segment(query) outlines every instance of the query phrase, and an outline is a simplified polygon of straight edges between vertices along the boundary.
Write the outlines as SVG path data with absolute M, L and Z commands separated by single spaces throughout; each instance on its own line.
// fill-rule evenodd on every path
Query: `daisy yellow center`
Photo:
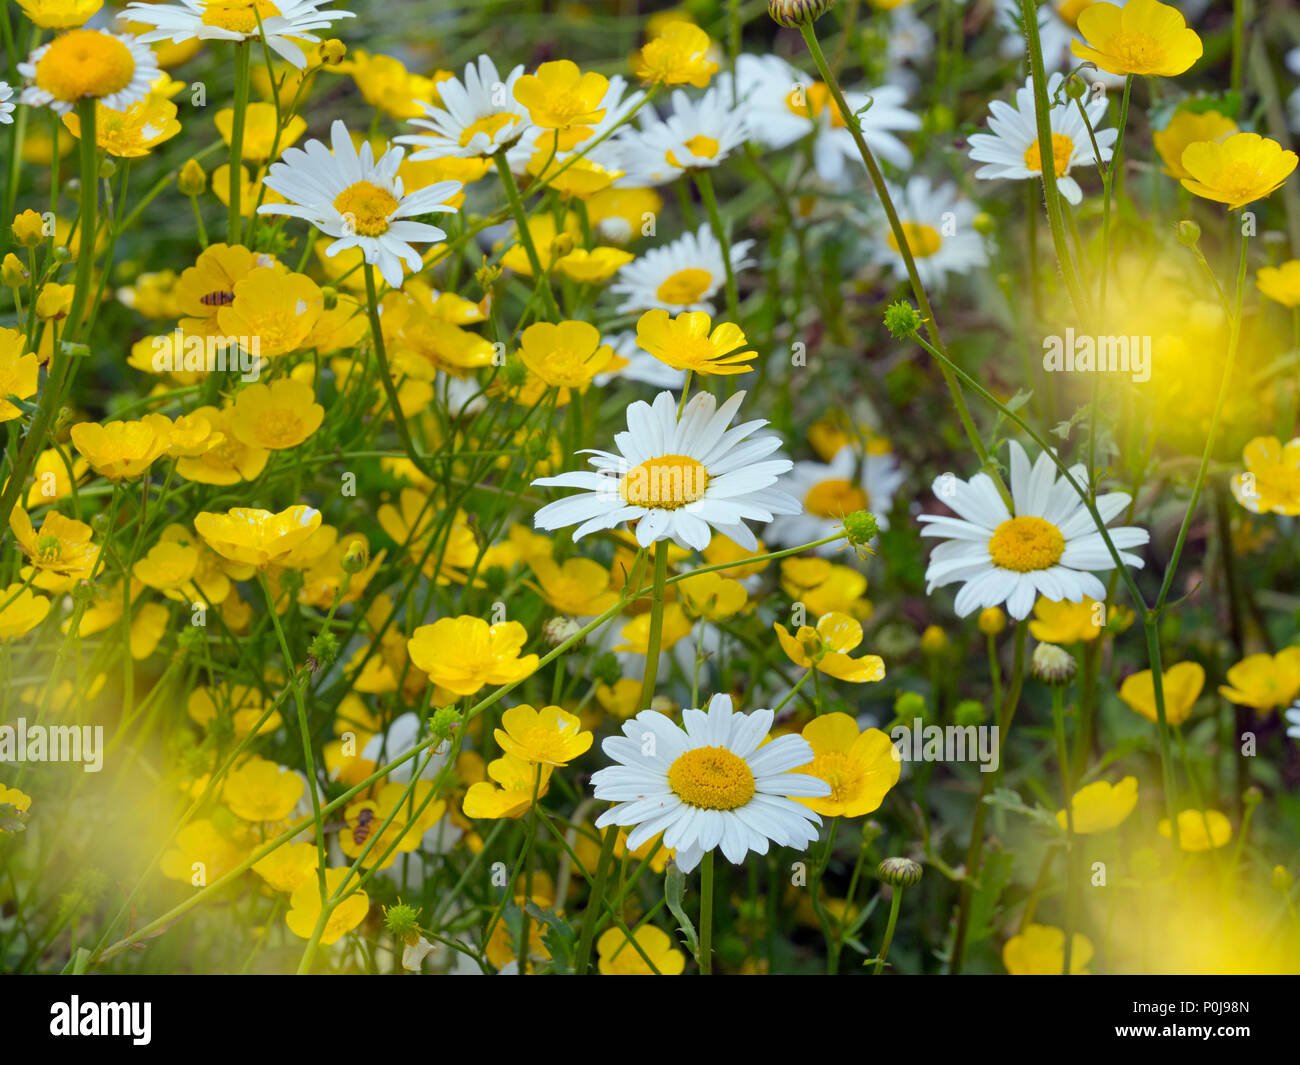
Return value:
M 620 495 L 629 505 L 651 507 L 662 509 L 676 509 L 703 498 L 709 481 L 707 470 L 702 463 L 688 456 L 678 455 L 666 455 L 647 460 L 630 470 L 622 479 L 619 487 Z
M 702 134 L 691 138 L 684 142 L 684 147 L 696 158 L 714 159 L 717 155 L 719 150 L 719 141 Z M 669 150 L 665 157 L 669 164 L 676 167 L 683 168 L 687 165 L 679 161 L 674 151 Z
M 242 34 L 257 34 L 259 17 L 262 22 L 281 13 L 276 5 L 265 0 L 211 0 L 204 6 L 202 21 L 204 25 Z
M 1093 4 L 1096 0 L 1061 0 L 1056 6 L 1057 15 L 1072 28 L 1077 28 L 1077 21 L 1080 14 Z
M 710 272 L 697 268 L 686 268 L 676 272 L 662 282 L 656 292 L 657 299 L 665 303 L 676 305 L 687 305 L 697 303 L 712 286 L 713 278 Z
M 709 810 L 732 810 L 747 804 L 755 793 L 755 783 L 752 771 L 745 760 L 724 747 L 701 747 L 685 752 L 674 761 L 668 771 L 668 782 L 674 793 L 687 805 Z
M 1073 149 L 1073 140 L 1066 134 L 1052 133 L 1052 148 L 1055 174 L 1059 178 L 1067 173 Z M 1042 160 L 1039 143 L 1036 139 L 1024 152 L 1024 161 L 1026 169 L 1035 172 L 1042 172 Z
M 867 508 L 868 504 L 867 494 L 847 479 L 839 478 L 831 478 L 818 483 L 811 488 L 805 497 L 804 506 L 810 513 L 823 518 L 835 518 Z
M 846 124 L 838 107 L 831 96 L 827 86 L 822 82 L 818 82 L 795 90 L 786 97 L 787 108 L 794 114 L 800 117 L 811 119 L 823 115 L 829 115 L 832 128 L 845 128 Z
M 352 231 L 358 235 L 368 237 L 380 236 L 389 229 L 389 217 L 399 207 L 399 202 L 392 194 L 368 181 L 363 180 L 348 187 L 334 200 L 334 207 L 350 224 Z
M 933 227 L 925 224 L 912 222 L 902 222 L 901 227 L 913 256 L 919 258 L 928 257 L 936 253 L 942 245 L 942 238 L 939 232 Z M 902 253 L 892 229 L 887 238 L 889 246 L 897 253 Z
M 500 112 L 481 117 L 463 129 L 459 138 L 460 147 L 466 147 L 475 136 L 481 133 L 492 139 L 502 128 L 517 121 L 518 116 L 510 112 Z
M 989 551 L 993 561 L 998 567 L 1022 573 L 1047 569 L 1056 564 L 1064 553 L 1065 539 L 1057 526 L 1039 517 L 1022 516 L 1009 519 L 999 525 L 989 543 Z
M 817 755 L 810 768 L 802 771 L 821 779 L 831 787 L 831 793 L 825 801 L 836 803 L 847 802 L 854 798 L 862 788 L 864 774 L 861 764 L 853 760 L 844 752 L 830 751 Z
M 136 68 L 134 56 L 124 43 L 111 35 L 91 30 L 77 29 L 56 37 L 36 66 L 35 84 L 61 102 L 73 102 L 85 98 L 102 98 L 122 90 L 131 84 Z

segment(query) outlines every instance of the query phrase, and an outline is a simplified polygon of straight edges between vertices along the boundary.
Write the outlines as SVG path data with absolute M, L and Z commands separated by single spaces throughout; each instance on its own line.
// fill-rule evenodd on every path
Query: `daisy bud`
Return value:
M 420 912 L 418 908 L 400 902 L 396 905 L 383 908 L 384 920 L 386 928 L 398 941 L 405 943 L 419 938 L 420 930 L 418 920 Z
M 987 636 L 996 636 L 1005 630 L 1007 623 L 1006 615 L 1002 609 L 996 606 L 982 610 L 978 618 L 978 627 L 980 632 Z
M 19 259 L 13 253 L 9 253 L 4 258 L 3 262 L 0 266 L 0 277 L 8 288 L 22 288 L 26 283 L 30 276 Z
M 920 646 L 923 654 L 932 655 L 940 654 L 948 644 L 947 637 L 942 628 L 936 625 L 930 625 L 923 631 L 920 642 Z
M 207 175 L 200 163 L 195 159 L 191 158 L 182 167 L 179 173 L 177 187 L 182 194 L 191 197 L 195 197 L 203 193 L 207 186 Z
M 996 231 L 996 222 L 994 218 L 986 212 L 979 212 L 974 218 L 972 222 L 973 228 L 980 234 L 984 236 L 990 236 Z
M 897 695 L 894 706 L 894 715 L 896 720 L 908 722 L 916 718 L 924 719 L 927 713 L 927 709 L 924 697 L 918 692 L 904 691 Z
M 1041 643 L 1035 649 L 1031 663 L 1031 670 L 1036 678 L 1050 685 L 1062 685 L 1068 683 L 1073 677 L 1078 668 L 1073 656 L 1059 646 L 1048 643 Z
M 1182 220 L 1176 226 L 1177 238 L 1182 245 L 1190 247 L 1197 244 L 1201 235 L 1201 229 L 1195 221 L 1189 220 Z
M 895 887 L 910 887 L 919 882 L 922 877 L 923 871 L 921 865 L 911 859 L 900 857 L 890 857 L 880 862 L 877 869 L 877 875 L 880 880 Z
M 321 62 L 326 65 L 333 65 L 341 62 L 346 54 L 346 45 L 340 39 L 332 38 L 322 43 L 320 50 Z
M 856 511 L 844 517 L 843 527 L 845 532 L 845 537 L 850 544 L 857 546 L 865 546 L 873 540 L 879 531 L 878 522 L 874 515 L 867 511 Z
M 954 711 L 954 720 L 957 725 L 963 727 L 980 725 L 986 720 L 986 712 L 984 706 L 978 700 L 968 699 L 960 701 Z
M 904 300 L 900 300 L 890 304 L 885 313 L 884 322 L 886 328 L 895 339 L 904 339 L 914 335 L 918 330 L 922 320 L 919 313 L 912 304 Z
M 582 629 L 574 619 L 559 617 L 552 617 L 543 624 L 543 637 L 550 646 L 554 647 L 559 646 L 578 634 Z
M 1088 87 L 1084 80 L 1076 74 L 1068 77 L 1065 81 L 1064 86 L 1067 97 L 1072 100 L 1081 100 L 1089 92 Z
M 833 6 L 833 0 L 769 0 L 768 7 L 770 17 L 779 25 L 789 28 L 796 28 L 804 24 L 810 24 Z

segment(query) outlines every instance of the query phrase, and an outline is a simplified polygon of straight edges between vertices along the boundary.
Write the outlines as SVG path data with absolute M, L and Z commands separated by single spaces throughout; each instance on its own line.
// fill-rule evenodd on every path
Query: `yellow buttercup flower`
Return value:
M 222 335 L 258 339 L 258 346 L 254 354 L 266 357 L 274 357 L 300 350 L 311 333 L 323 309 L 323 294 L 314 281 L 304 275 L 273 267 L 257 267 L 233 285 L 233 301 L 218 311 L 217 319 Z
M 1162 672 L 1166 719 L 1168 725 L 1178 725 L 1187 720 L 1204 685 L 1205 670 L 1196 662 L 1180 662 Z M 1134 710 L 1151 721 L 1158 721 L 1154 692 L 1153 674 L 1151 670 L 1143 670 L 1127 677 L 1122 684 L 1119 693 L 1121 699 Z
M 223 801 L 236 816 L 251 822 L 274 822 L 287 818 L 304 793 L 305 785 L 301 777 L 272 761 L 254 756 L 230 773 L 226 779 L 222 793 Z
M 1186 26 L 1185 18 L 1177 9 L 1154 0 L 1132 0 L 1122 8 L 1108 3 L 1092 3 L 1078 14 L 1077 28 L 1088 43 L 1071 41 L 1071 50 L 1076 57 L 1091 62 L 1109 73 L 1120 75 L 1176 76 L 1191 67 L 1203 54 L 1203 45 L 1198 35 Z
M 1074 832 L 1079 836 L 1104 832 L 1116 827 L 1128 817 L 1136 806 L 1138 798 L 1138 783 L 1136 777 L 1128 776 L 1115 785 L 1103 780 L 1096 781 L 1077 791 L 1071 799 Z M 1061 829 L 1066 829 L 1069 823 L 1066 810 L 1059 810 L 1056 816 Z
M 24 334 L 16 329 L 0 328 L 0 422 L 6 422 L 22 416 L 22 410 L 4 398 L 12 395 L 19 399 L 27 399 L 36 393 L 39 381 L 39 364 L 37 354 L 27 353 Z
M 802 603 L 810 615 L 817 617 L 834 612 L 847 614 L 861 621 L 870 617 L 873 611 L 872 603 L 864 597 L 868 586 L 867 578 L 856 569 L 818 557 L 785 558 L 781 563 L 781 587 L 792 600 Z
M 562 157 L 554 147 L 554 142 L 561 134 L 552 134 L 539 137 L 537 148 L 527 162 L 525 169 L 529 175 L 558 192 L 566 200 L 575 197 L 584 199 L 610 187 L 613 182 L 624 175 L 624 171 L 609 168 L 587 157 L 577 156 Z
M 26 209 L 15 216 L 11 225 L 11 231 L 16 243 L 24 247 L 34 247 L 39 245 L 46 239 L 45 222 L 44 218 L 34 210 Z
M 562 564 L 557 563 L 548 555 L 539 555 L 528 560 L 530 567 L 537 578 L 542 596 L 550 606 L 561 613 L 574 618 L 595 617 L 611 607 L 617 600 L 618 594 L 610 585 L 610 572 L 594 560 L 578 557 L 568 559 Z
M 1208 809 L 1203 812 L 1197 809 L 1185 809 L 1178 814 L 1179 842 L 1182 850 L 1192 852 L 1216 849 L 1228 843 L 1232 837 L 1232 825 L 1228 818 L 1218 810 Z M 1168 817 L 1159 820 L 1158 829 L 1160 835 L 1166 838 L 1172 838 L 1172 828 Z
M 585 201 L 589 222 L 600 239 L 623 246 L 637 238 L 649 235 L 653 221 L 663 206 L 663 198 L 652 188 L 623 188 L 611 187 L 597 192 Z
M 724 621 L 745 610 L 748 605 L 748 593 L 740 581 L 724 576 L 721 572 L 711 571 L 691 575 L 678 582 L 677 589 L 690 613 L 696 617 L 713 622 Z
M 253 864 L 252 868 L 274 891 L 290 893 L 311 876 L 314 884 L 319 861 L 319 850 L 313 842 L 297 842 L 283 845 Z
M 195 530 L 213 551 L 225 559 L 262 569 L 272 563 L 280 564 L 299 546 L 315 533 L 321 522 L 320 512 L 302 504 L 292 506 L 278 513 L 252 508 L 233 508 L 225 513 L 200 512 L 194 519 Z
M 584 73 L 570 60 L 558 60 L 541 64 L 536 75 L 523 75 L 515 83 L 513 93 L 515 100 L 528 109 L 532 122 L 542 128 L 571 134 L 569 138 L 557 137 L 558 150 L 569 150 L 590 133 L 589 128 L 604 119 L 605 110 L 599 106 L 609 86 L 608 80 L 602 75 L 592 72 Z
M 183 271 L 176 283 L 174 295 L 181 316 L 180 327 L 185 333 L 216 337 L 229 335 L 218 323 L 218 313 L 233 302 L 235 285 L 257 268 L 276 266 L 273 256 L 255 253 L 241 245 L 211 244 L 198 257 L 194 266 Z
M 1198 113 L 1187 110 L 1178 110 L 1163 131 L 1153 132 L 1153 143 L 1165 165 L 1165 173 L 1180 180 L 1191 176 L 1182 165 L 1182 155 L 1187 146 L 1195 142 L 1218 141 L 1239 131 L 1236 123 L 1226 115 L 1214 110 Z
M 67 29 L 82 26 L 99 11 L 103 4 L 103 0 L 17 0 L 19 6 L 32 23 L 44 29 Z
M 311 386 L 290 378 L 279 378 L 269 386 L 260 383 L 249 386 L 238 393 L 230 420 L 230 428 L 236 439 L 246 447 L 279 450 L 295 447 L 313 434 L 320 426 L 324 418 L 324 408 L 315 401 L 315 393 Z
M 543 272 L 549 271 L 557 260 L 571 253 L 581 242 L 580 224 L 575 214 L 567 211 L 558 229 L 553 215 L 549 212 L 528 217 L 527 228 L 534 244 Z M 526 277 L 532 277 L 531 263 L 523 245 L 516 237 L 515 241 L 501 257 L 500 266 Z
M 520 705 L 504 710 L 501 719 L 502 728 L 494 730 L 494 736 L 502 751 L 528 762 L 556 766 L 566 765 L 589 749 L 593 739 L 592 732 L 582 730 L 579 717 L 556 706 L 547 706 L 537 709 L 527 705 Z
M 1273 513 L 1292 516 L 1300 513 L 1300 436 L 1283 445 L 1276 436 L 1253 438 L 1243 449 L 1244 472 L 1232 476 L 1230 487 L 1236 500 L 1248 510 L 1257 514 Z
M 301 116 L 291 115 L 285 121 L 277 136 L 278 120 L 276 108 L 271 103 L 253 102 L 246 107 L 241 157 L 246 162 L 263 163 L 295 144 L 306 130 L 308 124 Z M 217 113 L 214 120 L 218 131 L 226 145 L 230 146 L 233 127 L 234 112 L 231 107 Z
M 733 323 L 723 323 L 711 330 L 711 318 L 706 312 L 685 312 L 673 319 L 665 309 L 653 309 L 642 315 L 637 325 L 637 345 L 671 368 L 709 375 L 735 375 L 753 370 L 750 360 L 756 356 L 754 350 L 742 350 L 748 342 L 742 330 Z
M 7 832 L 12 834 L 17 829 L 21 829 L 24 817 L 30 809 L 32 801 L 31 797 L 17 788 L 12 788 L 0 783 L 0 807 L 10 807 L 12 810 L 0 810 L 0 836 Z
M 1078 603 L 1072 603 L 1067 600 L 1054 601 L 1041 597 L 1036 602 L 1034 608 L 1034 619 L 1029 626 L 1031 635 L 1039 642 L 1064 645 L 1095 640 L 1101 631 L 1099 603 L 1086 596 Z
M 89 525 L 66 517 L 56 511 L 49 511 L 44 517 L 39 531 L 35 529 L 25 509 L 16 504 L 10 515 L 9 523 L 19 547 L 38 570 L 61 576 L 90 577 L 99 553 L 99 548 L 91 543 L 93 531 Z
M 254 480 L 266 466 L 270 452 L 266 448 L 247 444 L 236 437 L 233 430 L 234 408 L 219 409 L 212 407 L 201 407 L 192 412 L 190 418 L 201 418 L 207 422 L 213 435 L 220 438 L 220 442 L 196 455 L 178 457 L 176 464 L 176 474 L 184 479 L 210 485 L 231 485 L 243 480 Z
M 132 571 L 136 579 L 147 586 L 156 590 L 167 592 L 182 591 L 193 580 L 199 561 L 198 547 L 184 545 L 175 541 L 161 541 L 153 546 L 145 557 L 137 561 Z
M 75 292 L 75 286 L 70 284 L 47 283 L 40 288 L 34 308 L 37 318 L 43 321 L 59 321 L 65 319 L 69 313 Z
M 96 138 L 97 145 L 110 155 L 121 158 L 136 158 L 148 155 L 153 148 L 177 135 L 182 129 L 177 117 L 177 106 L 169 100 L 151 95 L 122 111 L 111 110 L 97 103 Z M 75 137 L 80 138 L 80 118 L 74 111 L 63 116 L 63 124 Z
M 1300 306 L 1300 260 L 1293 259 L 1284 262 L 1276 267 L 1261 267 L 1256 274 L 1257 287 L 1262 294 L 1286 307 L 1293 309 Z
M 48 614 L 50 607 L 50 600 L 33 592 L 31 588 L 19 583 L 13 583 L 0 591 L 0 643 L 25 635 L 42 622 Z M 4 788 L 0 787 L 0 802 L 6 801 L 3 797 Z
M 719 69 L 718 63 L 709 58 L 712 42 L 707 33 L 694 24 L 684 21 L 674 21 L 665 26 L 660 34 L 649 41 L 633 58 L 633 72 L 643 83 L 673 85 L 690 84 L 699 88 L 705 87 L 714 73 Z
M 1300 646 L 1289 646 L 1275 655 L 1264 653 L 1249 655 L 1228 669 L 1227 674 L 1228 683 L 1219 687 L 1219 693 L 1234 704 L 1251 707 L 1263 713 L 1282 707 L 1289 707 L 1300 695 Z
M 159 870 L 168 878 L 199 886 L 210 884 L 235 868 L 245 857 L 244 850 L 219 830 L 209 818 L 193 820 L 176 834 L 174 847 L 165 853 L 159 863 Z M 203 879 L 195 884 L 196 864 L 201 868 Z
M 149 414 L 139 421 L 113 422 L 104 425 L 94 422 L 84 422 L 73 426 L 70 433 L 72 443 L 97 473 L 112 480 L 132 479 L 139 476 L 160 456 L 166 452 L 172 440 L 173 423 L 163 415 Z
M 321 896 L 318 876 L 314 875 L 305 879 L 294 889 L 290 898 L 290 909 L 286 916 L 286 923 L 293 933 L 303 939 L 311 939 L 321 912 Z M 363 921 L 369 910 L 369 898 L 364 890 L 357 889 L 341 901 L 331 912 L 319 941 L 324 946 L 332 945 Z M 326 869 L 326 893 L 332 896 L 340 887 L 351 871 L 348 867 Z M 356 878 L 352 878 L 352 885 L 356 885 Z
M 1030 923 L 1004 944 L 1002 955 L 1004 965 L 1010 975 L 1062 975 L 1065 963 L 1065 934 L 1060 928 Z M 1079 932 L 1072 936 L 1071 975 L 1085 975 L 1094 952 L 1091 942 Z
M 852 659 L 847 652 L 852 651 L 862 642 L 864 635 L 861 624 L 854 618 L 840 612 L 832 612 L 821 617 L 814 628 L 804 625 L 792 637 L 784 625 L 775 622 L 773 626 L 783 650 L 794 663 L 805 668 L 814 668 L 833 677 L 855 683 L 880 681 L 885 675 L 883 660 L 877 655 L 866 655 Z
M 1266 197 L 1278 189 L 1296 168 L 1297 156 L 1295 152 L 1283 149 L 1279 143 L 1254 133 L 1238 133 L 1222 141 L 1209 141 L 1193 143 L 1184 150 L 1181 161 L 1189 176 L 1181 179 L 1182 185 L 1197 196 L 1226 204 L 1230 210 L 1237 210 L 1247 204 Z
M 371 54 L 361 49 L 354 49 L 347 61 L 329 67 L 333 72 L 350 74 L 367 104 L 383 111 L 391 117 L 403 120 L 421 117 L 425 113 L 419 102 L 432 103 L 437 98 L 436 79 L 410 73 L 399 59 L 379 54 Z
M 598 972 L 604 975 L 680 975 L 685 967 L 685 955 L 675 947 L 670 936 L 657 926 L 644 924 L 632 931 L 631 939 L 620 927 L 610 927 L 601 934 L 596 943 Z
M 520 655 L 520 651 L 528 638 L 527 630 L 515 620 L 492 625 L 480 618 L 463 615 L 458 617 L 440 619 L 431 624 L 418 627 L 406 644 L 412 663 L 426 674 L 433 683 L 458 695 L 473 695 L 486 685 L 500 686 L 521 680 L 533 673 L 537 666 L 537 654 Z
M 846 713 L 834 712 L 815 717 L 804 726 L 801 735 L 813 748 L 814 760 L 792 772 L 807 774 L 825 781 L 831 788 L 830 795 L 818 798 L 800 798 L 796 799 L 820 815 L 854 817 L 864 815 L 878 809 L 888 791 L 898 782 L 901 772 L 901 761 L 888 735 L 879 729 L 867 729 L 860 732 L 854 719 Z
M 345 827 L 339 833 L 340 848 L 348 858 L 359 859 L 365 852 L 364 866 L 368 868 L 380 863 L 378 868 L 389 868 L 399 854 L 409 854 L 418 848 L 426 832 L 436 824 L 446 811 L 446 802 L 441 799 L 430 799 L 434 783 L 422 780 L 417 782 L 408 796 L 406 784 L 392 780 L 381 787 L 373 798 L 349 803 L 344 814 Z M 371 839 L 385 821 L 389 822 L 377 839 Z
M 602 343 L 599 331 L 588 323 L 580 321 L 565 321 L 558 324 L 538 322 L 525 329 L 521 337 L 519 356 L 526 366 L 550 387 L 584 390 L 590 383 L 593 376 L 606 368 L 613 357 L 613 347 Z
M 510 753 L 488 764 L 486 771 L 492 782 L 482 781 L 473 782 L 467 790 L 462 803 L 462 811 L 465 817 L 476 819 L 493 819 L 516 818 L 531 809 L 534 793 L 539 799 L 547 794 L 552 770 L 550 765 L 543 763 L 531 763 Z
M 622 267 L 634 259 L 633 255 L 620 249 L 608 247 L 597 247 L 589 250 L 579 248 L 555 260 L 554 270 L 576 282 L 584 284 L 598 284 L 607 281 Z
M 601 683 L 596 686 L 595 697 L 602 709 L 607 713 L 624 720 L 647 708 L 640 706 L 641 681 L 630 678 L 620 678 L 612 686 Z

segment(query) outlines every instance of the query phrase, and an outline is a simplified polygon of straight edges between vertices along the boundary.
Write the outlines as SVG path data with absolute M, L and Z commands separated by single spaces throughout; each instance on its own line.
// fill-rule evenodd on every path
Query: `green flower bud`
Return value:
M 909 301 L 901 300 L 889 305 L 884 316 L 884 324 L 891 335 L 896 339 L 904 339 L 915 335 L 919 329 L 922 319 L 916 308 Z
M 922 866 L 913 860 L 902 857 L 889 857 L 880 862 L 877 868 L 877 875 L 880 880 L 895 887 L 907 887 L 912 886 L 919 882 L 923 874 Z

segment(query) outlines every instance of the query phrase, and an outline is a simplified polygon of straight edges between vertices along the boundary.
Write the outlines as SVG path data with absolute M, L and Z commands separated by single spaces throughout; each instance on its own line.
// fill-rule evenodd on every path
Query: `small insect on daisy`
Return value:
M 772 434 L 753 435 L 768 422 L 759 419 L 728 428 L 746 394 L 739 392 L 719 406 L 713 396 L 699 392 L 688 403 L 679 421 L 676 401 L 670 392 L 661 392 L 652 405 L 638 401 L 627 408 L 628 430 L 615 436 L 618 453 L 591 450 L 593 471 L 577 471 L 534 480 L 533 485 L 584 489 L 583 493 L 543 506 L 535 515 L 535 528 L 553 530 L 576 524 L 573 539 L 634 521 L 637 542 L 643 547 L 668 538 L 679 546 L 703 551 L 715 530 L 750 551 L 758 544 L 746 521 L 770 522 L 774 515 L 799 513 L 799 503 L 776 486 L 778 477 L 793 465 L 783 457 L 768 458 L 780 448 L 780 439 Z
M 282 162 L 273 164 L 263 182 L 290 202 L 261 205 L 259 213 L 288 215 L 305 219 L 336 240 L 325 249 L 330 258 L 349 248 L 360 248 L 367 263 L 377 266 L 385 281 L 394 288 L 401 286 L 403 261 L 416 273 L 424 266 L 412 243 L 435 243 L 446 238 L 443 229 L 410 219 L 430 213 L 456 211 L 446 203 L 464 187 L 457 181 L 438 182 L 407 195 L 397 173 L 405 153 L 403 148 L 389 148 L 377 161 L 370 143 L 363 144 L 358 152 L 344 123 L 336 119 L 331 128 L 332 153 L 320 140 L 311 140 L 303 147 L 285 150 Z
M 1052 458 L 1044 451 L 1032 466 L 1019 442 L 1010 442 L 1011 512 L 989 476 L 981 472 L 966 482 L 945 473 L 934 481 L 935 494 L 958 516 L 923 514 L 917 519 L 926 524 L 921 535 L 947 538 L 932 553 L 927 573 L 928 591 L 954 583 L 963 583 L 954 603 L 958 616 L 1006 603 L 1007 612 L 1019 620 L 1028 616 L 1039 594 L 1050 601 L 1080 602 L 1084 595 L 1103 602 L 1107 590 L 1093 572 L 1113 570 L 1115 563 L 1092 518 L 1068 480 L 1057 478 Z M 1140 569 L 1144 561 L 1127 550 L 1147 544 L 1150 534 L 1143 528 L 1126 526 L 1107 530 L 1122 562 Z M 1126 492 L 1097 495 L 1095 507 L 1106 524 L 1122 512 L 1131 500 Z M 1079 485 L 1086 485 L 1087 471 L 1082 464 L 1070 467 L 1070 475 Z
M 766 855 L 770 842 L 802 850 L 818 836 L 819 816 L 796 799 L 827 797 L 832 790 L 825 780 L 790 771 L 815 761 L 812 746 L 800 736 L 784 735 L 764 744 L 775 717 L 771 709 L 758 709 L 749 714 L 735 713 L 729 695 L 713 695 L 706 709 L 688 708 L 682 711 L 684 728 L 657 711 L 645 710 L 623 724 L 623 736 L 607 737 L 601 748 L 617 764 L 597 771 L 592 777 L 595 798 L 616 803 L 597 820 L 596 826 L 634 826 L 625 845 L 633 851 L 663 832 L 663 847 L 675 849 L 675 861 L 685 873 L 695 868 L 705 853 L 720 847 L 729 861 L 739 864 L 749 851 Z
M 96 100 L 111 111 L 124 111 L 148 96 L 151 84 L 162 76 L 153 54 L 142 39 L 96 29 L 80 28 L 65 32 L 32 52 L 26 62 L 18 64 L 18 70 L 27 82 L 19 101 L 29 106 L 46 107 L 61 115 L 69 113 L 82 100 Z
M 195 40 L 226 40 L 239 42 L 264 37 L 268 47 L 286 61 L 301 70 L 307 67 L 307 59 L 297 42 L 319 43 L 320 38 L 312 31 L 328 29 L 336 20 L 355 17 L 355 13 L 342 10 L 319 10 L 323 0 L 182 0 L 178 3 L 130 3 L 125 13 L 131 21 L 156 27 L 140 36 L 143 43 L 167 41 L 177 44 Z
M 973 134 L 968 138 L 971 160 L 985 164 L 975 172 L 975 178 L 1024 180 L 1041 177 L 1043 167 L 1037 130 L 1032 79 L 1027 79 L 1026 84 L 1017 90 L 1014 106 L 998 99 L 990 103 L 989 134 Z M 1109 162 L 1118 130 L 1098 128 L 1107 113 L 1108 101 L 1104 95 L 1092 97 L 1084 106 L 1093 132 L 1091 136 L 1076 103 L 1062 92 L 1063 76 L 1058 73 L 1050 77 L 1047 88 L 1054 171 L 1061 194 L 1073 205 L 1082 202 L 1082 189 L 1069 174 L 1075 165 L 1094 165 L 1095 159 L 1092 143 L 1094 137 L 1103 162 Z

